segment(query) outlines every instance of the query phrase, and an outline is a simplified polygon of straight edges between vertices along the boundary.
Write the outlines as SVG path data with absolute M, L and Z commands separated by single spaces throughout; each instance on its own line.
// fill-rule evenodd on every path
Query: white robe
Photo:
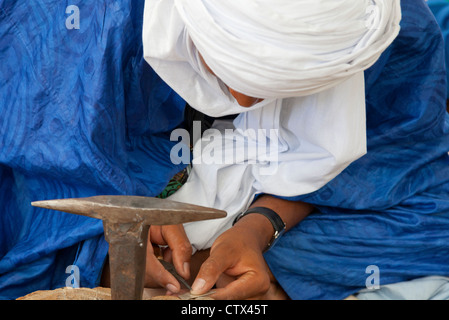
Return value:
M 275 0 L 242 1 L 232 0 L 146 0 L 143 32 L 144 58 L 164 80 L 193 107 L 208 115 L 216 117 L 232 114 L 240 114 L 233 122 L 218 121 L 194 146 L 193 168 L 185 185 L 169 199 L 225 210 L 229 214 L 226 218 L 184 224 L 186 232 L 195 250 L 209 248 L 217 237 L 231 226 L 236 215 L 247 209 L 257 194 L 264 193 L 282 196 L 295 196 L 316 191 L 335 177 L 351 163 L 366 153 L 364 70 L 372 65 L 398 34 L 401 15 L 398 0 Z M 264 100 L 249 108 L 241 107 L 227 90 L 226 85 L 238 91 Z M 199 52 L 216 75 L 212 75 L 200 61 Z M 223 161 L 223 157 L 234 157 L 234 161 Z

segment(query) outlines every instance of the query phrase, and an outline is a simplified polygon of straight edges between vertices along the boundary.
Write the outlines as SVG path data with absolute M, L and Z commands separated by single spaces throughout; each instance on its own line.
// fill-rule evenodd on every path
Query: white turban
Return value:
M 212 148 L 236 154 L 236 147 L 222 142 L 239 139 L 244 142 L 245 156 L 234 163 L 195 164 L 188 181 L 171 199 L 227 210 L 229 218 L 186 224 L 186 232 L 196 249 L 208 248 L 221 232 L 229 228 L 235 215 L 246 209 L 258 193 L 268 193 L 283 196 L 293 196 L 313 192 L 326 184 L 366 151 L 364 78 L 363 71 L 373 65 L 398 34 L 401 16 L 400 0 L 158 0 L 146 0 L 143 31 L 144 55 L 147 61 L 160 76 L 192 106 L 206 114 L 217 117 L 229 114 L 241 113 L 232 124 L 217 122 L 215 126 L 218 130 L 209 132 L 195 147 L 194 156 L 198 159 Z M 254 159 L 258 145 L 274 145 L 272 136 L 258 137 L 244 134 L 250 129 L 277 130 L 276 157 L 271 156 Z M 240 107 L 225 86 L 252 97 L 266 99 L 250 108 Z M 225 128 L 240 129 L 229 137 L 224 132 Z M 206 70 L 200 59 L 199 53 L 215 75 Z M 261 174 L 261 169 L 276 168 L 269 174 Z
M 374 1 L 368 0 L 262 0 L 258 1 L 238 0 L 195 1 L 189 0 L 176 0 L 175 5 L 193 42 L 211 68 L 224 83 L 236 90 L 254 97 L 267 98 L 280 98 L 309 95 L 334 86 L 350 76 L 371 66 L 396 36 L 398 28 L 399 1 L 389 0 Z

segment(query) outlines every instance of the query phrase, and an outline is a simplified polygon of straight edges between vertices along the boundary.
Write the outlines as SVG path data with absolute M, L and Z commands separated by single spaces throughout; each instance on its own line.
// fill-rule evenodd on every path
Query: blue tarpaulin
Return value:
M 169 139 L 170 132 L 182 122 L 185 102 L 160 80 L 142 58 L 142 45 L 141 34 L 144 0 L 98 1 L 82 1 L 40 0 L 28 1 L 6 0 L 0 2 L 0 299 L 13 299 L 33 291 L 64 286 L 71 273 L 65 269 L 73 264 L 79 268 L 80 286 L 89 287 L 97 285 L 108 247 L 104 240 L 102 222 L 95 219 L 31 207 L 30 201 L 49 199 L 88 196 L 103 194 L 158 195 L 173 175 L 182 169 L 171 163 L 169 156 L 173 143 Z

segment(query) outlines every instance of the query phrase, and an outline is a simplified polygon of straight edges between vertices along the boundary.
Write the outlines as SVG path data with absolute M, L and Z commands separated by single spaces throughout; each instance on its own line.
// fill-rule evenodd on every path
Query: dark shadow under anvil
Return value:
M 95 197 L 60 199 L 31 202 L 33 206 L 76 214 L 103 220 L 105 238 L 109 245 L 109 255 L 111 290 L 111 299 L 116 300 L 141 300 L 144 287 L 146 260 L 146 250 L 149 227 L 153 225 L 172 225 L 204 220 L 222 218 L 226 217 L 226 212 L 220 210 L 162 199 L 150 197 L 128 196 L 93 196 Z

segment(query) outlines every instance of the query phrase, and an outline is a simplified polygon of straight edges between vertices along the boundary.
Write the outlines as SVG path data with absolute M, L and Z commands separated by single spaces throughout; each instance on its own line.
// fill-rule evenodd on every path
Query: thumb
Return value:
M 196 278 L 192 286 L 191 294 L 203 294 L 209 291 L 216 283 L 221 274 L 230 267 L 232 259 L 226 253 L 226 251 L 220 252 L 223 250 L 211 250 L 211 255 L 205 260 L 201 266 Z

